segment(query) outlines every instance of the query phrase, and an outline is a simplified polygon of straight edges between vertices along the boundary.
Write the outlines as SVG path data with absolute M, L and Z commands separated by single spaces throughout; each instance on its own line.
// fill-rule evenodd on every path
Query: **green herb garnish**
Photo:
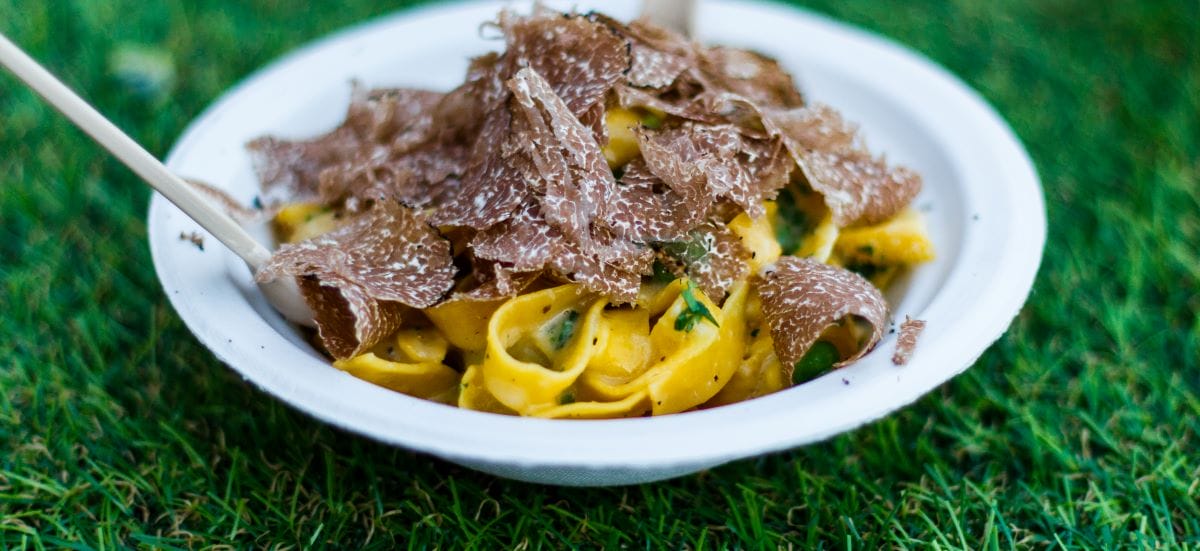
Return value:
M 775 223 L 775 236 L 785 254 L 790 254 L 799 249 L 810 226 L 807 214 L 799 208 L 792 193 L 785 188 L 779 194 L 776 200 L 777 212 Z
M 562 319 L 559 322 L 552 335 L 551 342 L 557 350 L 562 348 L 570 341 L 574 334 L 579 316 L 578 312 L 574 310 L 568 310 L 561 315 Z
M 851 262 L 846 265 L 845 268 L 850 271 L 856 273 L 864 278 L 869 280 L 885 270 L 884 268 L 870 263 L 863 263 Z
M 663 125 L 663 119 L 654 113 L 645 113 L 640 120 L 641 125 L 649 129 L 657 130 Z
M 651 276 L 651 280 L 656 283 L 670 283 L 676 279 L 676 275 L 669 270 L 667 268 L 660 260 L 655 260 L 653 264 L 653 275 Z
M 661 243 L 661 250 L 666 253 L 679 260 L 684 264 L 689 266 L 702 260 L 706 257 L 709 252 L 708 248 L 704 242 L 704 236 L 693 232 L 687 239 L 678 241 Z
M 812 379 L 832 369 L 833 365 L 840 359 L 837 348 L 831 343 L 827 341 L 817 341 L 809 350 L 794 366 L 792 377 L 793 384 L 799 384 Z
M 697 299 L 694 293 L 694 288 L 692 283 L 688 280 L 681 294 L 685 302 L 686 309 L 677 316 L 674 325 L 675 330 L 689 332 L 703 319 L 707 319 L 715 326 L 719 327 L 719 323 L 705 305 Z
M 566 405 L 571 404 L 577 402 L 574 394 L 572 390 L 567 390 L 560 396 L 559 401 L 559 405 Z

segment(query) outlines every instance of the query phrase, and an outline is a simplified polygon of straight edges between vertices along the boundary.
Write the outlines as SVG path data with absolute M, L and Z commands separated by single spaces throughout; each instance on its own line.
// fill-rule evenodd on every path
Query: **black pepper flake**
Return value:
M 189 233 L 181 232 L 178 238 L 182 241 L 188 241 L 198 248 L 202 253 L 204 250 L 204 237 L 195 231 Z

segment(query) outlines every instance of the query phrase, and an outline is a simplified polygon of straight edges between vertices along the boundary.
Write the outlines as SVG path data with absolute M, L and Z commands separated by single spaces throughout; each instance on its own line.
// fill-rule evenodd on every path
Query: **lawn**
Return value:
M 0 542 L 0 548 L 228 547 L 426 547 L 833 548 L 923 547 L 968 548 L 1200 547 L 1200 1 L 1181 0 L 1145 2 L 814 0 L 807 7 L 883 34 L 926 54 L 979 90 L 1013 126 L 1036 162 L 1045 189 L 1050 225 L 1045 258 L 1030 301 L 1007 334 L 966 373 L 895 415 L 826 442 L 657 484 L 607 489 L 550 488 L 498 479 L 329 428 L 257 391 L 215 360 L 174 315 L 153 274 L 145 237 L 146 186 L 6 75 L 0 75 Z M 409 4 L 401 1 L 214 0 L 202 2 L 142 0 L 0 0 L 0 29 L 80 90 L 154 153 L 164 154 L 190 119 L 245 75 L 308 40 Z M 150 78 L 164 60 L 175 69 L 175 79 Z

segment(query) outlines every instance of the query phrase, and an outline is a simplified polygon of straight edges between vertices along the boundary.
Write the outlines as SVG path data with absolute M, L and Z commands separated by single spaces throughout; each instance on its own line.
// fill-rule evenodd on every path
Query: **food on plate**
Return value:
M 921 188 L 920 176 L 867 151 L 854 125 L 828 106 L 807 101 L 778 62 L 751 51 L 700 45 L 642 20 L 625 24 L 600 14 L 563 14 L 537 6 L 529 16 L 503 11 L 494 24 L 504 39 L 504 51 L 472 59 L 463 85 L 446 93 L 411 89 L 355 90 L 344 124 L 323 136 L 297 141 L 265 136 L 249 144 L 281 244 L 258 278 L 295 278 L 316 314 L 317 339 L 339 370 L 409 395 L 481 411 L 553 418 L 604 418 L 667 414 L 737 402 L 777 391 L 857 360 L 877 345 L 890 318 L 881 290 L 900 272 L 934 255 L 921 214 L 908 206 Z
M 894 354 L 892 360 L 895 365 L 905 365 L 910 359 L 915 349 L 920 335 L 923 331 L 926 325 L 926 321 L 913 319 L 907 316 L 905 321 L 901 323 Z

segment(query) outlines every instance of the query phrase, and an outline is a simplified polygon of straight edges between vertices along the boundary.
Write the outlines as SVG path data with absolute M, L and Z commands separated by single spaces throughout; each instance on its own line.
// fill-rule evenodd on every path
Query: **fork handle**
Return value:
M 642 13 L 642 17 L 656 24 L 676 31 L 689 37 L 693 35 L 694 16 L 696 4 L 696 0 L 644 0 Z
M 148 184 L 167 198 L 201 226 L 243 259 L 255 272 L 270 256 L 270 252 L 224 212 L 213 206 L 190 186 L 55 77 L 2 34 L 0 34 L 0 64 L 6 67 L 50 104 L 142 178 Z

